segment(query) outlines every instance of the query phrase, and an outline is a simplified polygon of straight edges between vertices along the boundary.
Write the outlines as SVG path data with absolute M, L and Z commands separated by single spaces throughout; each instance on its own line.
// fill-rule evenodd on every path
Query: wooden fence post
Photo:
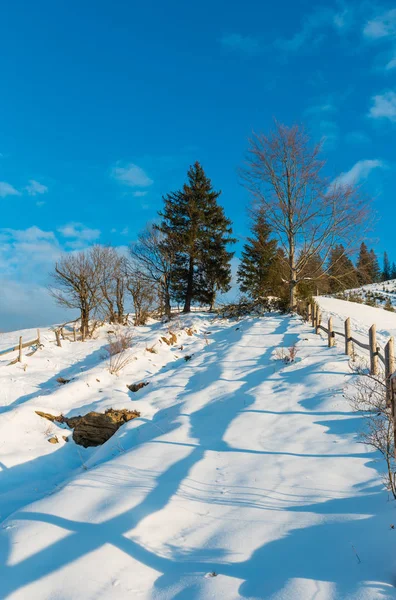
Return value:
M 316 334 L 319 334 L 319 330 L 321 323 L 321 313 L 319 307 L 317 307 L 316 316 L 316 325 L 315 330 Z
M 61 344 L 60 333 L 58 329 L 56 329 L 55 332 L 57 346 L 61 347 Z
M 348 357 L 352 355 L 352 342 L 351 327 L 350 318 L 348 317 L 345 321 L 344 328 L 345 326 L 345 353 Z
M 328 322 L 328 344 L 329 348 L 333 347 L 334 345 L 334 340 L 333 321 L 332 317 L 329 317 Z
M 40 346 L 41 345 L 40 330 L 41 329 L 37 329 L 37 344 Z
M 370 357 L 370 374 L 377 375 L 379 371 L 378 368 L 378 350 L 376 338 L 376 326 L 374 323 L 369 330 L 369 335 Z
M 391 406 L 392 402 L 392 382 L 391 378 L 395 371 L 396 366 L 395 359 L 394 343 L 394 339 L 395 338 L 391 337 L 385 347 L 385 373 L 387 392 L 387 407 Z
M 73 334 L 74 342 L 78 341 L 77 340 L 76 331 L 76 326 L 74 326 L 73 330 Z
M 313 303 L 312 310 L 312 327 L 315 327 L 316 319 L 316 315 L 317 307 L 316 303 Z
M 307 308 L 307 322 L 310 322 L 312 318 L 312 304 L 310 303 L 308 303 Z
M 395 409 L 396 391 L 396 377 L 392 376 L 390 380 L 391 400 L 391 412 L 393 420 L 393 427 L 394 447 L 394 456 L 396 459 L 396 413 Z
M 22 336 L 20 336 L 19 339 L 19 347 L 18 358 L 18 362 L 22 362 Z

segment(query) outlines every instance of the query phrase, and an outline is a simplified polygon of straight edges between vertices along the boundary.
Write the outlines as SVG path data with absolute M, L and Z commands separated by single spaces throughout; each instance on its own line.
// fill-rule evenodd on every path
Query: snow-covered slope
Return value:
M 361 419 L 352 412 L 341 391 L 351 378 L 346 359 L 337 348 L 331 349 L 298 318 L 273 314 L 266 318 L 248 318 L 239 322 L 209 321 L 205 315 L 196 315 L 171 327 L 178 333 L 178 345 L 170 347 L 157 341 L 167 333 L 164 325 L 154 324 L 136 333 L 135 359 L 118 378 L 109 374 L 103 360 L 104 330 L 97 339 L 84 343 L 65 343 L 61 349 L 49 343 L 22 365 L 0 367 L 0 598 L 69 599 L 244 600 L 318 600 L 395 598 L 395 532 L 390 526 L 395 520 L 395 504 L 386 501 L 375 454 L 357 442 Z M 60 426 L 50 425 L 61 440 L 57 446 L 47 443 L 48 423 L 35 415 L 35 409 L 70 415 L 108 408 L 137 408 L 142 416 L 125 425 L 100 448 L 86 449 L 62 441 Z M 278 348 L 298 347 L 297 362 L 287 365 L 273 357 Z M 134 395 L 127 391 L 126 384 L 145 380 L 150 384 Z M 60 375 L 73 381 L 60 387 L 55 380 Z M 190 337 L 183 327 L 192 325 L 197 332 Z M 156 342 L 157 355 L 144 350 Z
M 322 318 L 326 320 L 329 316 L 333 317 L 334 330 L 344 331 L 344 322 L 346 318 L 350 317 L 353 336 L 364 343 L 368 344 L 368 331 L 371 325 L 375 324 L 377 329 L 377 340 L 382 349 L 391 336 L 396 336 L 396 313 L 394 313 L 362 304 L 331 298 L 318 296 L 316 300 L 322 311 Z
M 369 284 L 353 289 L 347 290 L 342 294 L 346 300 L 350 300 L 356 302 L 362 302 L 380 308 L 392 309 L 392 307 L 396 307 L 396 280 L 383 281 L 385 282 Z

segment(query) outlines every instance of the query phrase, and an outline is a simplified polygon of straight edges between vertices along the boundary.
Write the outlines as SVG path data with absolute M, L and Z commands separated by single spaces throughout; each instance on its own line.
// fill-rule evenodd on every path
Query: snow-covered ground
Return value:
M 394 313 L 362 304 L 327 297 L 317 296 L 316 300 L 320 307 L 322 312 L 322 319 L 325 325 L 329 316 L 333 316 L 333 323 L 334 329 L 343 332 L 345 319 L 349 317 L 351 320 L 351 326 L 354 337 L 364 343 L 368 344 L 368 332 L 371 326 L 375 323 L 377 331 L 377 341 L 380 347 L 383 348 L 391 336 L 396 337 L 396 313 Z M 336 343 L 342 348 L 344 345 L 344 339 L 336 337 Z M 357 347 L 357 352 L 363 355 L 364 351 Z
M 368 284 L 357 288 L 347 290 L 341 295 L 344 295 L 346 300 L 363 302 L 381 308 L 388 308 L 396 307 L 396 280 L 389 280 L 384 282 Z
M 353 376 L 340 349 L 331 348 L 298 318 L 273 314 L 265 318 L 247 318 L 240 321 L 212 321 L 202 313 L 171 324 L 179 343 L 171 347 L 157 340 L 168 332 L 164 324 L 152 324 L 135 332 L 134 359 L 118 377 L 109 374 L 104 354 L 106 328 L 93 340 L 55 346 L 53 332 L 43 331 L 44 348 L 13 367 L 0 362 L 0 598 L 32 599 L 256 600 L 370 600 L 396 597 L 395 506 L 388 498 L 381 482 L 381 465 L 376 454 L 357 442 L 362 420 L 350 408 L 342 392 Z M 36 416 L 35 409 L 68 416 L 109 408 L 137 408 L 142 416 L 127 423 L 102 447 L 85 449 L 62 440 L 63 429 Z M 298 347 L 297 362 L 287 365 L 273 358 L 278 348 Z M 150 385 L 133 395 L 125 385 L 146 380 Z M 19 333 L 0 339 L 1 348 L 15 343 Z M 48 436 L 58 433 L 60 444 L 48 444 Z M 61 387 L 55 380 L 61 376 L 73 381 Z M 144 350 L 156 343 L 157 355 Z M 184 327 L 194 326 L 195 334 L 190 337 Z M 338 313 L 338 304 L 327 308 Z

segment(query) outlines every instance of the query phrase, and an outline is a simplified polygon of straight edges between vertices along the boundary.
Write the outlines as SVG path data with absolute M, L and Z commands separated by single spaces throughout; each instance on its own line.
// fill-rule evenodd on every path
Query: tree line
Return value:
M 382 271 L 373 250 L 369 250 L 363 240 L 370 211 L 369 204 L 356 186 L 340 184 L 325 178 L 321 144 L 312 145 L 302 126 L 289 127 L 276 123 L 269 135 L 257 134 L 250 140 L 246 164 L 241 171 L 241 178 L 251 197 L 249 212 L 250 233 L 243 246 L 237 276 L 240 292 L 252 300 L 259 301 L 270 296 L 276 297 L 288 310 L 294 310 L 298 298 L 320 293 L 332 293 L 370 283 L 396 277 L 396 268 L 385 253 Z M 230 291 L 232 282 L 231 261 L 234 255 L 232 248 L 236 241 L 233 235 L 232 224 L 219 201 L 221 192 L 214 189 L 201 164 L 197 162 L 188 171 L 186 181 L 180 189 L 166 194 L 156 222 L 147 226 L 130 246 L 128 254 L 123 256 L 113 247 L 97 245 L 80 252 L 64 255 L 56 264 L 52 277 L 51 292 L 59 304 L 79 310 L 82 334 L 88 337 L 91 317 L 99 315 L 113 323 L 126 323 L 125 305 L 132 301 L 135 324 L 143 324 L 151 312 L 170 317 L 172 305 L 177 304 L 187 314 L 194 305 L 204 305 L 213 310 L 219 294 Z M 357 252 L 356 241 L 361 242 L 356 265 L 350 258 Z

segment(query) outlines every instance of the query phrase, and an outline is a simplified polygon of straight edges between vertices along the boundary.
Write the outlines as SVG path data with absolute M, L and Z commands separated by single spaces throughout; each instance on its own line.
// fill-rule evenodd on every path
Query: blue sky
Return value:
M 251 131 L 268 131 L 273 117 L 284 123 L 304 123 L 315 140 L 324 137 L 328 175 L 361 183 L 373 199 L 380 218 L 373 233 L 379 253 L 386 249 L 395 260 L 396 186 L 396 10 L 393 2 L 313 2 L 288 0 L 276 3 L 259 0 L 186 2 L 153 0 L 144 2 L 89 0 L 27 1 L 15 0 L 2 7 L 0 26 L 1 86 L 0 136 L 0 280 L 0 330 L 45 323 L 64 317 L 46 293 L 47 274 L 61 251 L 71 251 L 98 242 L 126 246 L 161 207 L 161 195 L 182 185 L 189 165 L 199 159 L 216 187 L 224 191 L 221 198 L 238 238 L 245 237 L 247 194 L 238 181 L 237 170 L 243 160 Z

